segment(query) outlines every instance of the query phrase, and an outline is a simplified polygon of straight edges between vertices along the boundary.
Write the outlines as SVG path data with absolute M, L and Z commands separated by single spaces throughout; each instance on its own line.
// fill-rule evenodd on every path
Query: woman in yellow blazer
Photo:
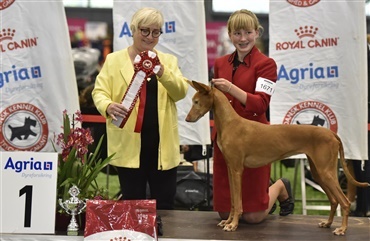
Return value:
M 164 22 L 162 13 L 152 8 L 142 8 L 133 15 L 130 27 L 133 38 L 133 44 L 125 49 L 117 51 L 108 55 L 96 80 L 92 94 L 94 102 L 99 112 L 106 118 L 108 146 L 108 155 L 115 153 L 114 159 L 110 163 L 117 167 L 123 200 L 134 199 L 157 199 L 157 209 L 173 209 L 176 186 L 177 167 L 180 161 L 178 125 L 176 102 L 182 99 L 186 96 L 188 85 L 179 68 L 177 58 L 172 55 L 164 53 L 154 49 L 162 32 L 161 28 Z M 140 100 L 139 98 L 126 123 L 122 129 L 111 123 L 113 118 L 115 121 L 117 117 L 125 118 L 127 111 L 120 103 L 129 85 L 134 74 L 133 59 L 144 50 L 150 50 L 156 53 L 161 64 L 161 68 L 156 75 L 152 75 L 146 84 L 146 97 L 142 128 L 140 133 L 135 132 L 135 128 Z M 147 196 L 147 184 L 149 184 L 150 196 Z

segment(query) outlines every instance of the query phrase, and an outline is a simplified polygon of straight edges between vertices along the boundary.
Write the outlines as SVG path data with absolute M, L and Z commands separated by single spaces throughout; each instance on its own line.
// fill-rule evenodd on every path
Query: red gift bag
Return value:
M 118 201 L 110 200 L 88 200 L 86 207 L 86 222 L 84 234 L 84 240 L 128 240 L 134 240 L 157 241 L 156 211 L 156 200 L 122 200 Z

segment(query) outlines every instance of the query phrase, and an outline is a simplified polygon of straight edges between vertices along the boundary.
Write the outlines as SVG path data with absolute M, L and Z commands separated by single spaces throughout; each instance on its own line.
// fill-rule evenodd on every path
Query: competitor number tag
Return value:
M 258 92 L 262 92 L 267 94 L 271 96 L 274 92 L 275 91 L 275 87 L 276 83 L 272 81 L 262 77 L 259 77 L 256 84 L 256 88 L 255 91 Z

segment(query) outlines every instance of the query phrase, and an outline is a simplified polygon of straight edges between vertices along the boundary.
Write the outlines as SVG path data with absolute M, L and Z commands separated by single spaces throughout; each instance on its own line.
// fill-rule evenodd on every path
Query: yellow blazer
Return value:
M 95 105 L 102 116 L 106 118 L 108 149 L 108 155 L 116 153 L 111 163 L 111 165 L 130 168 L 139 168 L 140 160 L 141 138 L 140 133 L 134 132 L 138 111 L 140 98 L 136 103 L 135 107 L 123 128 L 120 128 L 111 123 L 112 119 L 107 115 L 106 110 L 109 104 L 113 102 L 120 103 L 131 81 L 134 74 L 134 70 L 128 52 L 127 48 L 122 50 L 111 53 L 107 56 L 104 64 L 96 79 L 95 86 L 92 95 Z M 165 66 L 163 75 L 160 79 L 157 75 L 158 81 L 158 101 L 159 135 L 160 135 L 158 169 L 161 170 L 167 170 L 175 167 L 179 165 L 180 160 L 178 122 L 177 108 L 175 103 L 186 96 L 188 85 L 178 66 L 178 61 L 176 57 L 156 50 L 160 62 Z

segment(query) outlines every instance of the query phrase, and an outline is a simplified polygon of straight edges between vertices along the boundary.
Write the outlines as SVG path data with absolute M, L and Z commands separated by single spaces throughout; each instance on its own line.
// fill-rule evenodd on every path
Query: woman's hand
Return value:
M 163 77 L 162 76 L 164 72 L 164 67 L 161 63 L 160 65 L 161 67 L 160 68 L 158 72 L 157 71 L 157 76 L 159 77 Z
M 128 110 L 120 104 L 115 102 L 112 102 L 108 107 L 106 111 L 107 115 L 111 117 L 113 120 L 117 120 L 116 116 L 117 117 L 120 117 L 125 118 L 128 112 Z
M 226 79 L 222 78 L 217 78 L 219 79 L 212 79 L 211 81 L 217 89 L 218 89 L 226 93 L 229 93 L 233 85 L 232 82 Z

